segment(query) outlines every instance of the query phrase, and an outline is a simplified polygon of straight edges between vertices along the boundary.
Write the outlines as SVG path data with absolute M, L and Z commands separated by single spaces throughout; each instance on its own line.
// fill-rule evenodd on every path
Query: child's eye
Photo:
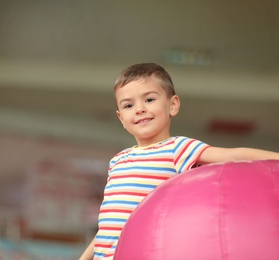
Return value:
M 126 104 L 122 107 L 125 109 L 131 108 L 133 105 L 131 104 Z
M 146 102 L 150 103 L 148 102 L 152 102 L 156 99 L 152 98 L 148 98 L 147 97 Z

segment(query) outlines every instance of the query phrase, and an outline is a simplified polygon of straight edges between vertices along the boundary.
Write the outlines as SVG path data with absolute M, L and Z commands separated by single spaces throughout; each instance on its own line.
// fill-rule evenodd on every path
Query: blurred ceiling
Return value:
M 174 121 L 173 133 L 196 137 L 212 144 L 230 146 L 241 145 L 254 146 L 278 150 L 279 144 L 279 5 L 277 1 L 247 0 L 229 2 L 221 1 L 178 0 L 174 2 L 164 0 L 145 1 L 72 0 L 46 1 L 24 0 L 1 0 L 0 5 L 0 130 L 7 132 L 15 132 L 105 143 L 118 146 L 132 145 L 134 141 L 122 128 L 116 117 L 112 88 L 115 78 L 122 69 L 129 65 L 140 62 L 157 62 L 164 66 L 170 73 L 183 103 L 180 114 Z

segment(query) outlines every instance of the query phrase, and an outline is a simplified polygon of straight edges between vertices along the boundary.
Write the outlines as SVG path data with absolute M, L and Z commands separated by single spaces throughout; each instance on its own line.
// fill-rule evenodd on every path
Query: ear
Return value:
M 116 109 L 116 113 L 118 118 L 121 122 L 124 128 L 125 128 L 124 123 L 121 116 L 120 112 L 117 110 Z
M 172 97 L 170 101 L 171 102 L 170 105 L 170 116 L 172 116 L 172 117 L 177 115 L 179 111 L 180 107 L 180 100 L 178 96 L 176 95 L 172 96 Z

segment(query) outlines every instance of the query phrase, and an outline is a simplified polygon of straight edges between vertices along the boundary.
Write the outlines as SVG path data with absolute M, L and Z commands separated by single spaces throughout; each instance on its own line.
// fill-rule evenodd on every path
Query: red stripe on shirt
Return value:
M 183 154 L 188 148 L 190 145 L 191 144 L 196 140 L 191 140 L 181 151 L 177 157 L 175 161 L 175 165 L 179 160 L 180 158 Z

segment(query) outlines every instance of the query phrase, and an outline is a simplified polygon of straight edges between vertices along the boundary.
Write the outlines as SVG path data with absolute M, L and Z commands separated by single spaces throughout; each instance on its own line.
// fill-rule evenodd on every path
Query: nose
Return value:
M 144 104 L 145 103 L 138 103 L 140 104 L 136 104 L 136 114 L 141 114 L 146 112 L 146 108 Z

